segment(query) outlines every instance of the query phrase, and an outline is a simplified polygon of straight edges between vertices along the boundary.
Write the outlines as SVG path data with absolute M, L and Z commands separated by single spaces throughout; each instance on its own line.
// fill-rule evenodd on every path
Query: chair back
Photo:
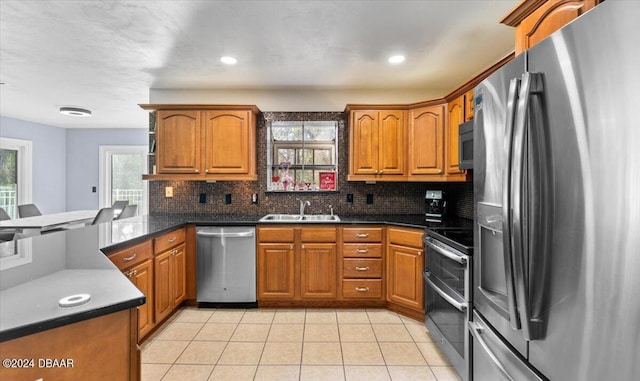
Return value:
M 5 220 L 9 220 L 11 219 L 7 212 L 2 208 L 0 208 L 0 221 Z
M 22 218 L 34 216 L 38 216 L 42 215 L 42 214 L 36 206 L 35 204 L 25 204 L 23 205 L 18 205 L 18 214 L 19 218 Z
M 124 207 L 124 208 L 121 212 L 116 218 L 116 220 L 132 217 L 137 215 L 137 206 L 136 204 L 132 204 Z
M 92 222 L 91 225 L 99 224 L 100 223 L 113 221 L 114 215 L 114 209 L 110 207 L 106 208 L 103 208 L 99 210 L 96 216 Z
M 113 202 L 112 207 L 114 210 L 114 214 L 117 215 L 122 211 L 123 211 L 125 207 L 129 204 L 129 201 L 127 200 L 120 200 Z

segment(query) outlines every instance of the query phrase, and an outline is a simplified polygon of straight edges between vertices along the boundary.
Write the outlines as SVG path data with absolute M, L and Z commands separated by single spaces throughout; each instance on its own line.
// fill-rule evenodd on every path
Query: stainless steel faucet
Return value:
M 305 207 L 307 206 L 311 206 L 310 201 L 306 201 L 296 198 L 300 203 L 300 209 L 299 213 L 302 217 L 304 215 Z

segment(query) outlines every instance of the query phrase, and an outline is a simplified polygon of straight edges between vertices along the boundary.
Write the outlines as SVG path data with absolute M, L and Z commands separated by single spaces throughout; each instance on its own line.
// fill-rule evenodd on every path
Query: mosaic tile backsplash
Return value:
M 473 188 L 471 183 L 386 183 L 366 184 L 362 182 L 347 182 L 348 164 L 348 145 L 347 114 L 340 112 L 262 112 L 257 119 L 257 164 L 259 180 L 251 182 L 222 182 L 210 183 L 199 181 L 149 181 L 149 210 L 151 214 L 166 213 L 210 213 L 236 215 L 240 214 L 297 213 L 300 208 L 296 198 L 310 201 L 311 205 L 306 208 L 305 212 L 311 214 L 329 213 L 329 204 L 333 207 L 335 213 L 339 215 L 378 214 L 416 214 L 425 213 L 424 196 L 427 189 L 440 189 L 446 192 L 452 214 L 467 218 L 473 218 Z M 266 157 L 267 153 L 266 132 L 268 122 L 289 120 L 320 121 L 338 121 L 339 168 L 338 173 L 338 192 L 267 192 L 266 177 Z M 167 186 L 173 187 L 174 196 L 166 199 L 164 190 Z M 150 113 L 150 128 L 155 125 L 155 115 Z M 367 204 L 367 194 L 373 195 L 373 204 Z M 252 194 L 257 194 L 258 199 L 257 205 L 252 203 Z M 347 203 L 347 194 L 353 194 L 353 203 Z M 201 194 L 205 195 L 206 203 L 199 203 Z M 150 156 L 150 170 L 154 164 L 154 156 Z M 226 195 L 231 195 L 231 204 L 226 203 Z

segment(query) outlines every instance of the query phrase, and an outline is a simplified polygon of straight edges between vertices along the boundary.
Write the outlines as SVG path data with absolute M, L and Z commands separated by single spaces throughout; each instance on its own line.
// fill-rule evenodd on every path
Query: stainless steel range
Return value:
M 450 361 L 463 380 L 469 380 L 467 361 L 469 352 L 469 343 L 467 331 L 467 325 L 472 298 L 471 291 L 472 280 L 471 255 L 473 251 L 473 228 L 464 228 L 438 227 L 440 228 L 428 228 L 423 238 L 426 250 L 424 276 L 425 284 L 425 324 L 435 342 L 448 357 Z

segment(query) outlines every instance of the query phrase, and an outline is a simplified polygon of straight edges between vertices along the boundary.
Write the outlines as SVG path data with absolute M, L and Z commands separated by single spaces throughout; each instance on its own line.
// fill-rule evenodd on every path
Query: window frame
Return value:
M 144 145 L 99 145 L 99 152 L 99 208 L 110 207 L 113 203 L 111 200 L 112 188 L 111 175 L 112 175 L 110 163 L 114 154 L 131 154 L 135 153 L 143 155 L 145 162 L 144 169 L 148 170 L 148 146 Z M 138 215 L 146 214 L 148 210 L 149 195 L 148 188 L 148 181 L 143 181 L 143 201 L 142 205 L 138 205 Z
M 17 182 L 16 203 L 16 216 L 13 218 L 17 218 L 17 206 L 19 205 L 32 203 L 33 187 L 33 179 L 32 175 L 33 167 L 33 142 L 28 140 L 18 139 L 14 138 L 0 137 L 0 148 L 17 151 Z

